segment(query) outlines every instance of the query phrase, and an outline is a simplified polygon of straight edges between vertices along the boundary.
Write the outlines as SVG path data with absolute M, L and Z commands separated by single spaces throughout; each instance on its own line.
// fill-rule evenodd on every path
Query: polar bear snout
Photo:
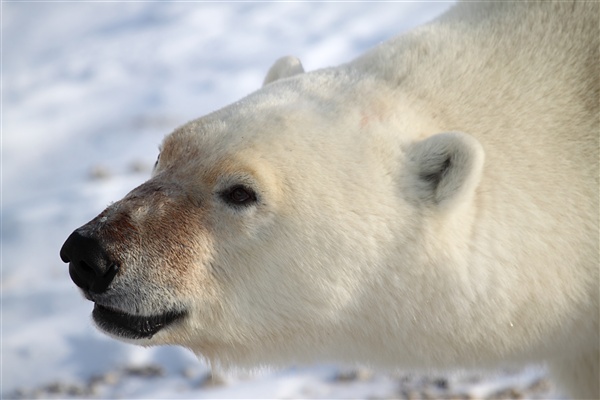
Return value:
M 60 257 L 65 263 L 69 263 L 69 273 L 71 278 L 76 285 L 86 292 L 101 293 L 105 292 L 115 277 L 119 269 L 118 265 L 110 259 L 97 239 L 83 234 L 79 230 L 75 230 L 66 240 L 60 251 Z
M 189 299 L 190 285 L 200 282 L 207 282 L 207 265 L 210 258 L 204 208 L 194 205 L 187 190 L 180 185 L 166 180 L 152 179 L 132 190 L 122 199 L 112 204 L 93 219 L 77 229 L 67 238 L 60 251 L 61 260 L 69 264 L 69 273 L 73 281 L 81 290 L 84 297 L 94 303 L 92 318 L 98 328 L 116 338 L 127 340 L 152 340 L 156 343 L 166 339 L 184 325 L 192 301 Z

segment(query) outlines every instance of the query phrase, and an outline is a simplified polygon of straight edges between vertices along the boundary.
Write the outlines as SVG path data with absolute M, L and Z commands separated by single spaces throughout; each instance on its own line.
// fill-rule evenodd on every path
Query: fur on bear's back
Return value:
M 600 5 L 595 2 L 576 1 L 546 2 L 509 2 L 483 1 L 475 5 L 470 2 L 459 3 L 439 20 L 381 45 L 357 60 L 358 68 L 379 77 L 389 85 L 411 95 L 411 99 L 425 101 L 428 107 L 438 105 L 439 120 L 455 120 L 464 129 L 465 124 L 488 125 L 498 121 L 512 121 L 512 126 L 501 127 L 508 133 L 512 127 L 539 127 L 540 117 L 550 124 L 553 118 L 562 121 L 572 114 L 574 122 L 584 128 L 570 134 L 583 138 L 596 130 L 590 130 L 598 125 L 598 99 L 600 95 L 598 21 L 600 17 Z M 477 110 L 477 114 L 464 114 L 465 109 Z M 530 115 L 537 115 L 536 121 L 531 121 Z M 588 117 L 596 114 L 595 121 Z

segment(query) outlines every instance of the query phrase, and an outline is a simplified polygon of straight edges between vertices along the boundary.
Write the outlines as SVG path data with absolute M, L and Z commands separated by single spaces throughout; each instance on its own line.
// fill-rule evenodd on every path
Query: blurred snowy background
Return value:
M 559 397 L 538 366 L 519 370 L 422 375 L 409 375 L 399 372 L 377 373 L 356 367 L 327 365 L 294 367 L 281 371 L 211 375 L 207 366 L 185 350 L 177 348 L 139 348 L 112 340 L 93 329 L 90 319 L 92 305 L 79 295 L 57 253 L 67 235 L 148 177 L 162 137 L 181 124 L 226 105 L 259 88 L 265 73 L 276 58 L 289 53 L 300 57 L 307 71 L 346 62 L 382 41 L 434 18 L 452 5 L 448 2 L 357 3 L 131 2 L 37 2 L 17 1 L 2 3 L 2 280 L 2 332 L 1 398 L 312 398 L 538 398 Z

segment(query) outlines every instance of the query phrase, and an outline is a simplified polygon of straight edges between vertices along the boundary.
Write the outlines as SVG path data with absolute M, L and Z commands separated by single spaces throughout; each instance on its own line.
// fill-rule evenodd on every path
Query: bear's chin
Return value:
M 186 311 L 170 311 L 162 314 L 149 316 L 138 316 L 111 309 L 96 303 L 92 313 L 92 317 L 98 328 L 116 337 L 126 339 L 149 339 L 162 329 L 180 320 L 185 317 Z

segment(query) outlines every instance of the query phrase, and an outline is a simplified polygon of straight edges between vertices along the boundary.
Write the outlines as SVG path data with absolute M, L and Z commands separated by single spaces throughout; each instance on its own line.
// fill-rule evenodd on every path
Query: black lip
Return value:
M 99 304 L 95 304 L 92 316 L 99 328 L 107 332 L 120 337 L 132 339 L 139 339 L 150 338 L 159 331 L 165 327 L 184 317 L 186 313 L 179 311 L 171 311 L 163 314 L 152 316 L 138 316 L 110 309 Z

